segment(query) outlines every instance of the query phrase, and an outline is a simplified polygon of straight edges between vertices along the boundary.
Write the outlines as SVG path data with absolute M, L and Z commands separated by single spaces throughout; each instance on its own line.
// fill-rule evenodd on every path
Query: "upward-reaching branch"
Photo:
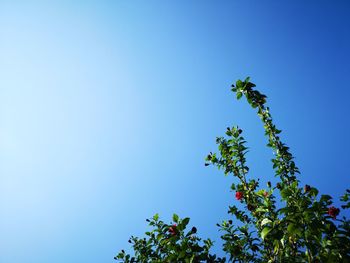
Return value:
M 276 172 L 276 176 L 279 176 L 283 182 L 289 184 L 297 179 L 295 175 L 300 170 L 296 167 L 293 156 L 289 151 L 289 147 L 281 141 L 279 136 L 277 135 L 281 133 L 281 130 L 277 129 L 273 122 L 273 120 L 268 107 L 265 106 L 266 100 L 266 96 L 258 91 L 253 89 L 255 86 L 255 84 L 250 82 L 248 77 L 244 81 L 238 80 L 235 85 L 232 85 L 232 91 L 236 93 L 237 99 L 239 99 L 244 95 L 251 106 L 258 109 L 258 115 L 263 122 L 265 131 L 265 135 L 268 136 L 268 142 L 267 146 L 273 149 L 276 155 L 276 157 L 272 160 L 274 168 Z

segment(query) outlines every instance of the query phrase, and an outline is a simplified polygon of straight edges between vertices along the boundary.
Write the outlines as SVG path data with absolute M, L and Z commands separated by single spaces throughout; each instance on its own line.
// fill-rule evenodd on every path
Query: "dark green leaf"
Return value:
M 264 241 L 265 238 L 272 229 L 269 227 L 265 227 L 261 232 L 261 237 Z
M 177 214 L 173 214 L 173 221 L 176 223 L 178 223 L 179 218 Z

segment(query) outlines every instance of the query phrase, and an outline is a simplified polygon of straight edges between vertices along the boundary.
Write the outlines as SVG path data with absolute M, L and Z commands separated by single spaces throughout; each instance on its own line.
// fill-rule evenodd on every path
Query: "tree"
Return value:
M 281 130 L 276 128 L 266 103 L 266 96 L 254 89 L 255 85 L 248 78 L 243 81 L 239 80 L 231 87 L 238 100 L 244 96 L 249 104 L 255 109 L 263 124 L 268 142 L 267 146 L 273 150 L 274 154 L 272 164 L 277 182 L 273 184 L 269 181 L 266 187 L 261 187 L 258 179 L 250 178 L 246 159 L 247 149 L 246 142 L 239 127 L 226 128 L 226 137 L 217 137 L 219 153 L 211 153 L 207 156 L 205 165 L 213 165 L 223 170 L 225 175 L 232 175 L 236 180 L 231 186 L 237 200 L 242 204 L 243 210 L 234 205 L 230 206 L 228 212 L 236 217 L 237 221 L 227 220 L 218 225 L 222 232 L 223 250 L 228 257 L 221 258 L 210 253 L 210 249 L 213 243 L 210 239 L 203 240 L 197 236 L 197 228 L 186 230 L 190 218 L 180 219 L 175 213 L 172 219 L 174 223 L 167 224 L 160 220 L 158 214 L 147 220 L 152 229 L 144 238 L 131 237 L 129 241 L 133 245 L 134 255 L 128 254 L 123 250 L 114 258 L 124 263 L 135 262 L 246 262 L 350 262 L 350 221 L 344 216 L 339 218 L 341 211 L 350 208 L 350 192 L 349 188 L 341 198 L 343 205 L 338 208 L 333 205 L 332 197 L 328 195 L 319 195 L 319 191 L 314 187 L 307 185 L 302 186 L 297 176 L 299 171 L 287 146 L 280 139 Z

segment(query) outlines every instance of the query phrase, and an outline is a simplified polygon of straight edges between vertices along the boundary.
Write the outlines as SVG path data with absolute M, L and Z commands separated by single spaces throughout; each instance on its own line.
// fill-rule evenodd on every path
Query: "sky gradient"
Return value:
M 200 236 L 216 239 L 219 235 L 216 223 L 228 218 L 227 206 L 236 200 L 229 190 L 232 179 L 214 168 L 204 166 L 204 158 L 209 151 L 216 151 L 215 138 L 224 134 L 226 126 L 239 125 L 243 130 L 251 151 L 247 157 L 252 176 L 270 180 L 273 176 L 270 161 L 273 153 L 267 148 L 260 120 L 244 101 L 236 101 L 229 87 L 235 80 L 249 76 L 259 90 L 267 95 L 272 115 L 278 127 L 283 130 L 282 137 L 291 150 L 301 171 L 301 181 L 317 187 L 324 193 L 338 196 L 349 186 L 350 112 L 350 91 L 348 81 L 350 73 L 350 5 L 348 1 L 64 1 L 0 1 L 0 263 L 39 263 L 114 262 L 113 258 L 120 249 L 129 247 L 127 241 L 131 234 L 140 235 L 147 230 L 145 219 L 158 212 L 165 221 L 170 221 L 172 213 L 191 217 L 190 225 L 196 225 Z

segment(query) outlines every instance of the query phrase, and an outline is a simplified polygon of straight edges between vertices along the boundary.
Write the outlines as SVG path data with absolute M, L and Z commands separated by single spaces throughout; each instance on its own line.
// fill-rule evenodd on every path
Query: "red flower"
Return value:
M 176 229 L 177 225 L 175 224 L 171 226 L 170 226 L 168 230 L 170 234 L 174 236 L 175 234 L 176 236 L 176 232 L 177 230 Z
M 328 208 L 328 215 L 329 215 L 334 219 L 336 219 L 336 216 L 339 215 L 340 211 L 339 209 L 333 206 L 332 206 Z
M 239 192 L 236 192 L 235 196 L 237 200 L 241 200 L 243 197 L 243 193 L 238 191 Z

